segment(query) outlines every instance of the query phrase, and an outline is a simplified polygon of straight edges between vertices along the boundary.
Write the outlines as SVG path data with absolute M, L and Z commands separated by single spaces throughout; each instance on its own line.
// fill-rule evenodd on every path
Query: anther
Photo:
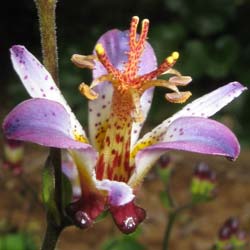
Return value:
M 95 50 L 97 54 L 101 56 L 105 54 L 105 50 L 102 44 L 100 43 L 99 43 L 95 46 Z
M 174 63 L 174 59 L 173 56 L 170 56 L 166 58 L 167 63 L 171 65 Z
M 179 54 L 176 50 L 175 52 L 173 52 L 171 56 L 172 56 L 174 60 L 177 60 L 179 58 Z

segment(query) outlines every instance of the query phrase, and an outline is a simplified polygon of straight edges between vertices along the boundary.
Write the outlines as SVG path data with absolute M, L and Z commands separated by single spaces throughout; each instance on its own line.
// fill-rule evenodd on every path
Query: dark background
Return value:
M 246 0 L 212 0 L 208 1 L 194 0 L 133 0 L 121 1 L 113 0 L 105 1 L 59 0 L 57 6 L 57 26 L 60 73 L 60 80 L 62 91 L 82 122 L 86 124 L 87 119 L 86 106 L 86 101 L 77 91 L 78 84 L 83 81 L 88 82 L 92 81 L 90 71 L 77 69 L 70 61 L 72 53 L 90 54 L 99 36 L 108 30 L 114 28 L 123 30 L 129 28 L 130 17 L 137 14 L 141 19 L 146 18 L 150 19 L 151 25 L 149 36 L 149 41 L 154 48 L 159 62 L 167 56 L 174 50 L 178 50 L 181 56 L 176 66 L 183 74 L 192 76 L 194 82 L 187 88 L 193 92 L 194 98 L 204 94 L 228 82 L 236 80 L 249 87 L 250 79 L 250 39 L 249 24 L 250 2 Z M 14 44 L 20 44 L 24 45 L 41 60 L 40 38 L 37 15 L 34 2 L 30 0 L 2 1 L 0 16 L 0 117 L 2 118 L 14 105 L 28 97 L 18 78 L 12 69 L 8 49 Z M 244 93 L 238 100 L 221 111 L 218 118 L 233 128 L 243 144 L 248 144 L 250 136 L 250 118 L 249 111 L 250 99 L 248 93 Z M 165 89 L 157 89 L 150 115 L 150 126 L 154 126 L 180 108 L 180 106 L 167 103 L 164 98 Z

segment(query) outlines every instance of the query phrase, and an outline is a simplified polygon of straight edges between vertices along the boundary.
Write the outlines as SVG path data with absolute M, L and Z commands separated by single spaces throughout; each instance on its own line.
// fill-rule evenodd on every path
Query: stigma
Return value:
M 79 87 L 81 94 L 91 100 L 98 99 L 98 94 L 93 89 L 96 85 L 106 81 L 110 82 L 115 90 L 116 90 L 122 95 L 126 92 L 131 92 L 132 98 L 134 100 L 139 100 L 143 93 L 148 89 L 155 86 L 167 88 L 169 90 L 173 93 L 168 93 L 164 96 L 169 102 L 182 103 L 186 101 L 191 95 L 190 91 L 181 92 L 178 87 L 186 86 L 192 79 L 188 76 L 182 76 L 181 73 L 173 68 L 180 56 L 178 51 L 173 52 L 163 60 L 156 69 L 143 75 L 139 75 L 139 67 L 143 67 L 143 63 L 147 64 L 147 62 L 142 62 L 142 55 L 145 49 L 149 28 L 149 20 L 147 19 L 142 20 L 141 24 L 140 33 L 138 33 L 139 17 L 135 16 L 131 19 L 130 28 L 128 32 L 128 51 L 126 51 L 127 59 L 124 63 L 123 61 L 124 67 L 120 70 L 113 65 L 105 48 L 101 42 L 97 43 L 95 47 L 95 56 L 80 57 L 75 56 L 74 59 L 75 59 L 74 63 L 82 67 L 83 65 L 90 66 L 94 65 L 94 61 L 97 60 L 101 63 L 108 73 L 95 79 L 90 86 L 83 83 Z M 170 75 L 169 80 L 161 79 L 156 79 L 160 76 L 166 74 Z M 89 62 L 90 58 L 93 59 L 93 63 Z M 134 104 L 135 108 L 139 105 Z M 138 113 L 136 109 L 134 113 Z

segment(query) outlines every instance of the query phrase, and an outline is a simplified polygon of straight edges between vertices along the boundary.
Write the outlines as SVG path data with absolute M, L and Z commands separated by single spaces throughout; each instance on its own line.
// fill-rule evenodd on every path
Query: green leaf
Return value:
M 66 175 L 62 174 L 62 204 L 64 209 L 72 200 L 72 186 L 70 181 Z
M 43 170 L 42 179 L 42 199 L 45 206 L 49 215 L 53 218 L 54 218 L 57 224 L 59 225 L 60 223 L 60 216 L 55 199 L 55 184 L 53 168 L 51 157 L 49 156 L 46 161 L 45 166 Z
M 114 239 L 107 242 L 106 243 L 103 247 L 102 249 L 105 250 L 144 250 L 146 249 L 145 246 L 144 246 L 135 239 L 130 237 L 124 237 L 120 239 Z
M 37 249 L 37 248 L 31 236 L 26 234 L 20 233 L 11 233 L 1 236 L 0 237 L 0 250 L 33 250 Z

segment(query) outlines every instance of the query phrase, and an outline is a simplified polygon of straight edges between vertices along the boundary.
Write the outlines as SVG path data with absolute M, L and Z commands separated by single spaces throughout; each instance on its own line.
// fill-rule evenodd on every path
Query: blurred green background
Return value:
M 81 121 L 86 125 L 87 123 L 86 100 L 78 93 L 77 89 L 80 82 L 91 82 L 91 75 L 89 71 L 78 69 L 70 62 L 70 58 L 73 53 L 90 54 L 99 36 L 108 30 L 114 28 L 123 30 L 129 28 L 130 17 L 137 14 L 141 19 L 146 18 L 150 19 L 151 25 L 149 36 L 149 41 L 154 48 L 159 62 L 175 50 L 179 51 L 181 56 L 176 66 L 183 74 L 192 76 L 193 81 L 188 88 L 193 92 L 192 100 L 230 81 L 238 80 L 248 87 L 250 82 L 250 34 L 248 26 L 250 22 L 250 2 L 246 0 L 212 0 L 208 1 L 194 0 L 128 0 L 124 1 L 110 0 L 94 0 L 88 1 L 76 0 L 72 1 L 66 0 L 59 0 L 57 7 L 57 25 L 61 88 L 64 94 Z M 0 43 L 0 89 L 0 111 L 1 118 L 16 104 L 28 97 L 20 81 L 11 66 L 8 49 L 14 44 L 23 44 L 41 60 L 40 40 L 38 22 L 35 6 L 32 0 L 13 1 L 4 1 L 5 7 L 1 6 Z M 249 144 L 250 132 L 250 117 L 249 113 L 250 97 L 247 92 L 221 112 L 217 117 L 233 128 L 243 144 Z M 164 98 L 165 89 L 157 89 L 150 115 L 150 127 L 154 126 L 180 108 L 181 106 L 167 103 Z

